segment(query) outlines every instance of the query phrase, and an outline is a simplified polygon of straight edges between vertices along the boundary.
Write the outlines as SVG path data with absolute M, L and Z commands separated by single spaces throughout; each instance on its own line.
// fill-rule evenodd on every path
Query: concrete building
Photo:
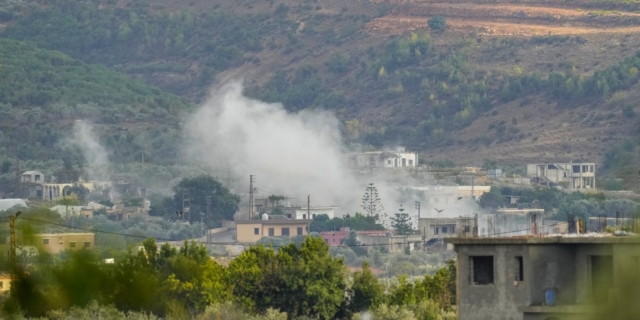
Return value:
M 411 251 L 422 248 L 422 235 L 395 235 L 388 231 L 383 235 L 381 234 L 357 234 L 357 241 L 368 248 L 376 248 L 389 253 L 403 253 L 407 247 L 409 251 Z
M 305 207 L 295 208 L 295 215 L 291 218 L 298 219 L 312 219 L 319 215 L 324 214 L 328 215 L 329 219 L 333 219 L 335 216 L 335 210 L 339 208 L 336 206 L 327 206 L 323 207 L 311 207 L 308 209 Z
M 423 218 L 419 219 L 419 229 L 422 236 L 425 241 L 428 241 L 432 239 L 441 239 L 453 237 L 470 237 L 474 235 L 475 217 L 459 217 L 457 218 Z
M 320 232 L 321 237 L 325 240 L 329 246 L 339 246 L 342 244 L 342 240 L 347 237 L 351 229 L 347 227 L 343 227 L 338 231 L 326 231 Z M 384 236 L 388 234 L 395 235 L 396 230 L 357 230 L 356 233 L 356 239 L 358 239 L 358 236 L 366 235 L 373 236 Z
M 39 251 L 54 254 L 60 253 L 65 250 L 92 249 L 95 245 L 95 233 L 53 233 L 51 234 L 35 234 L 25 237 L 22 243 L 27 246 L 35 246 Z
M 236 240 L 241 243 L 254 243 L 266 236 L 274 237 L 285 236 L 304 236 L 308 235 L 308 225 L 313 220 L 305 220 L 273 219 L 268 220 L 246 220 L 236 221 Z
M 532 184 L 548 186 L 558 186 L 573 191 L 582 191 L 596 188 L 595 173 L 595 163 L 548 163 L 544 164 L 527 164 L 527 176 L 530 180 Z
M 27 171 L 22 173 L 20 181 L 23 185 L 27 187 L 26 190 L 27 194 L 24 196 L 31 198 L 42 198 L 43 194 L 43 186 L 45 182 L 44 178 L 44 174 L 38 171 Z
M 455 246 L 457 254 L 457 298 L 458 318 L 467 320 L 486 319 L 548 320 L 553 319 L 573 320 L 589 318 L 586 313 L 599 312 L 599 306 L 609 303 L 621 292 L 616 291 L 631 276 L 637 276 L 640 258 L 640 237 L 586 236 L 580 237 L 570 237 L 464 238 L 449 238 L 444 241 Z M 555 305 L 547 304 L 546 295 L 550 289 L 555 293 Z M 606 319 L 606 315 L 597 318 Z
M 356 153 L 352 153 L 348 155 L 348 161 L 354 168 L 393 168 L 416 167 L 418 164 L 418 154 L 414 152 L 407 152 L 404 147 L 396 147 L 396 150 L 386 151 L 375 151 Z
M 0 273 L 0 293 L 10 292 L 11 284 L 12 279 L 10 274 L 2 273 Z
M 544 215 L 545 211 L 544 209 L 540 208 L 524 208 L 520 209 L 516 208 L 499 208 L 495 211 L 499 214 L 516 215 L 525 215 L 533 213 L 538 214 Z

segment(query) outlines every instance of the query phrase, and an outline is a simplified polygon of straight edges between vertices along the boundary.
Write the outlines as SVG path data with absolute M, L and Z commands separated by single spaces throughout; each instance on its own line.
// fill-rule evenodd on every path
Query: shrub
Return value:
M 438 15 L 436 15 L 428 20 L 428 25 L 431 30 L 436 31 L 443 31 L 446 27 L 446 18 L 442 16 Z

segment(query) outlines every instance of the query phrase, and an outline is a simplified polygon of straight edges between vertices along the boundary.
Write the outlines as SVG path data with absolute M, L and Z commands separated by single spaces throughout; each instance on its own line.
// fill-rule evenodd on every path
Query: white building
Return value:
M 418 163 L 418 154 L 414 152 L 407 152 L 404 147 L 398 147 L 394 150 L 390 151 L 376 151 L 357 153 L 352 153 L 348 155 L 350 164 L 357 168 L 379 167 L 388 168 L 417 167 Z
M 475 216 L 471 216 L 469 217 L 445 218 L 423 218 L 419 219 L 419 231 L 425 240 L 435 239 L 441 239 L 449 237 L 469 237 L 473 236 L 475 224 Z
M 335 210 L 339 207 L 331 206 L 327 206 L 323 207 L 312 207 L 308 209 L 305 207 L 295 208 L 295 219 L 313 219 L 318 215 L 325 214 L 329 216 L 329 219 L 333 219 L 335 216 Z
M 540 185 L 551 186 L 559 186 L 572 191 L 583 191 L 587 189 L 595 189 L 596 185 L 595 178 L 595 163 L 548 163 L 546 164 L 527 164 L 527 175 L 530 179 L 531 183 Z

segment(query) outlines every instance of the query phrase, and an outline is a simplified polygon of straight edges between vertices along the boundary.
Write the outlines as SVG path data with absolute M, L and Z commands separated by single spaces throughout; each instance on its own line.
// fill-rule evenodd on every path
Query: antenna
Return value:
M 255 181 L 255 177 L 254 175 L 250 175 L 250 179 L 249 206 L 249 215 L 248 219 L 252 219 L 254 215 L 254 210 L 255 206 L 254 195 L 255 190 L 254 185 Z

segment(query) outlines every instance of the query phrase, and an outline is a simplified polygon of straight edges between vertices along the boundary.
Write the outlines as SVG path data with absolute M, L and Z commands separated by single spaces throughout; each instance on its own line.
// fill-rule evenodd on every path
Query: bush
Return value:
M 431 30 L 436 31 L 443 31 L 446 27 L 446 20 L 443 16 L 437 15 L 428 20 L 428 25 Z

